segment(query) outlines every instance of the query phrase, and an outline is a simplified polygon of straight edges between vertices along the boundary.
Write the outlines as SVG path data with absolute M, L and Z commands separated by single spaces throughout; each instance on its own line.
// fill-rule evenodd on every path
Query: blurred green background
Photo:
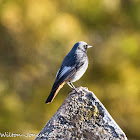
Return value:
M 48 105 L 44 103 L 48 97 L 54 81 L 56 73 L 60 66 L 63 59 L 75 43 L 82 40 L 95 47 L 88 49 L 89 63 L 89 68 L 83 77 L 75 83 L 75 86 L 85 86 L 89 88 L 89 90 L 93 91 L 105 106 L 111 115 L 126 134 L 130 140 L 140 140 L 140 0 L 134 0 L 58 0 L 0 0 L 0 133 L 11 132 L 21 134 L 28 134 L 26 133 L 38 134 L 47 122 L 57 110 L 68 95 L 68 91 L 72 90 L 66 85 L 61 90 L 52 103 Z M 20 140 L 35 139 L 35 137 L 16 137 L 15 140 Z M 12 139 L 10 138 L 0 138 L 1 139 Z

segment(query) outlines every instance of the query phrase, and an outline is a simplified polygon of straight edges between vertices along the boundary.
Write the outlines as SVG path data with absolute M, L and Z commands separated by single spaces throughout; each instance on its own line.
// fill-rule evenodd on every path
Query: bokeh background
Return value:
M 89 63 L 89 68 L 83 77 L 75 83 L 75 86 L 84 86 L 89 88 L 89 90 L 93 91 L 105 106 L 111 115 L 126 134 L 130 140 L 140 140 L 140 1 L 138 0 L 58 0 L 0 0 L 0 133 L 11 132 L 19 134 L 25 134 L 29 133 L 34 134 L 38 134 L 47 122 L 57 110 L 68 95 L 68 91 L 72 90 L 66 85 L 61 90 L 52 103 L 48 105 L 44 103 L 49 94 L 55 78 L 56 73 L 60 66 L 63 59 L 75 43 L 82 40 L 95 47 L 88 49 Z M 16 137 L 15 140 L 22 140 L 35 139 L 35 137 Z M 6 140 L 12 138 L 0 138 Z

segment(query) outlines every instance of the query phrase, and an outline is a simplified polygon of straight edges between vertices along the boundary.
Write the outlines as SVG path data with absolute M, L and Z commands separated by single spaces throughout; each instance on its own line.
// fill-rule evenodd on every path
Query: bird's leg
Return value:
M 71 82 L 66 83 L 72 88 L 73 88 L 70 83 Z
M 67 84 L 73 89 L 77 92 L 78 92 L 72 82 L 69 81 Z
M 73 88 L 74 90 L 75 88 L 75 87 L 71 81 L 70 83 Z

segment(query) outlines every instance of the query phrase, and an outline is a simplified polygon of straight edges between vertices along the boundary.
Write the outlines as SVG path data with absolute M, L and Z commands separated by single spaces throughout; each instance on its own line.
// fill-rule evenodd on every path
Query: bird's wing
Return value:
M 76 54 L 71 55 L 71 53 L 69 53 L 64 59 L 61 66 L 56 75 L 55 83 L 56 82 L 62 83 L 60 82 L 63 81 L 67 81 L 77 70 L 81 68 L 81 66 L 84 64 L 85 60 L 84 62 L 84 57 L 82 57 L 83 61 L 81 61 L 81 58 L 79 59 Z
M 72 76 L 74 74 L 78 71 L 76 70 L 79 70 L 84 63 L 82 62 L 83 63 L 78 63 L 73 66 L 65 66 L 60 68 L 57 73 L 55 82 L 58 83 L 62 83 L 64 81 L 68 81 Z
M 57 73 L 56 78 L 56 79 L 53 86 L 50 94 L 46 101 L 46 103 L 48 103 L 52 102 L 55 97 L 59 91 L 68 80 L 69 82 L 69 80 L 76 71 L 81 68 L 81 66 L 85 63 L 80 63 L 72 67 L 65 66 L 60 68 Z
M 55 82 L 56 84 L 60 84 L 64 81 L 66 81 L 76 72 L 76 68 L 75 67 L 65 66 L 63 68 L 62 66 L 59 70 L 57 75 L 56 76 Z

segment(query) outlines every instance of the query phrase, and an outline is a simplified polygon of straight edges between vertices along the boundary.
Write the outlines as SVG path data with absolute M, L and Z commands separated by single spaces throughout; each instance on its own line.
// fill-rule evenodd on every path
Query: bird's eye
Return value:
M 87 49 L 88 45 L 84 45 L 84 48 Z

